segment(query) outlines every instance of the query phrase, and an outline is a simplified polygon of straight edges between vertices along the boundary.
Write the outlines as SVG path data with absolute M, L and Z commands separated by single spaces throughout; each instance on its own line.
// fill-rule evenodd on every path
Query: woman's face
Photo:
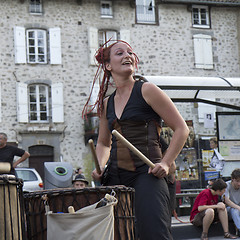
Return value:
M 135 56 L 132 50 L 126 43 L 120 42 L 112 46 L 110 53 L 110 62 L 106 64 L 107 70 L 109 70 L 110 71 L 112 75 L 117 74 L 123 75 L 127 74 L 130 75 L 134 72 L 135 68 Z

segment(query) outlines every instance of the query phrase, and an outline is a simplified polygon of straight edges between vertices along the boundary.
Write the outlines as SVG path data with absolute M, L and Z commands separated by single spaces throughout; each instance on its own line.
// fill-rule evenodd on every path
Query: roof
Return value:
M 211 77 L 202 77 L 168 76 L 143 76 L 144 79 L 155 84 L 161 88 L 174 102 L 201 102 L 219 106 L 224 107 L 230 108 L 236 110 L 240 110 L 240 106 L 232 104 L 226 104 L 224 100 L 228 99 L 240 99 L 240 78 L 233 78 Z
M 240 0 L 159 0 L 160 3 L 177 3 L 194 4 L 201 4 L 216 5 L 220 5 L 227 6 L 225 5 L 232 6 L 240 6 Z

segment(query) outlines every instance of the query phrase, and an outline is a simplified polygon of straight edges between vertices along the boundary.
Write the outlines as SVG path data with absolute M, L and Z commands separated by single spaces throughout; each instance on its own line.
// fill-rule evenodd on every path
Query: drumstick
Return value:
M 101 171 L 97 157 L 94 144 L 92 139 L 89 139 L 88 143 L 89 143 L 91 150 L 91 151 L 93 155 L 94 160 L 96 169 L 98 174 L 101 174 Z
M 155 167 L 155 164 L 153 163 L 143 154 L 135 147 L 125 138 L 118 132 L 118 131 L 114 130 L 113 129 L 112 134 L 117 138 L 127 147 L 135 154 L 144 162 L 150 167 L 153 168 Z

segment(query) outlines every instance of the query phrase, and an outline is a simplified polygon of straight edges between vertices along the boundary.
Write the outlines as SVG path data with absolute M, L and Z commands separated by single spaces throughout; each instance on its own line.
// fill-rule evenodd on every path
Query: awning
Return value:
M 137 78 L 142 78 L 149 82 L 153 83 L 160 87 L 174 102 L 201 102 L 214 105 L 228 108 L 236 110 L 240 110 L 240 106 L 235 104 L 237 104 L 240 102 L 240 78 L 233 78 L 211 77 L 200 77 L 168 76 L 137 76 Z M 238 103 L 232 104 L 227 101 L 229 103 L 226 103 L 225 99 L 239 99 Z M 232 102 L 237 102 L 236 100 Z

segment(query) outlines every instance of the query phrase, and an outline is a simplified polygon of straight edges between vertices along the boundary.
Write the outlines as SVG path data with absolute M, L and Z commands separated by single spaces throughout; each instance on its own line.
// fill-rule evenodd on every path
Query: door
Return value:
M 29 162 L 29 167 L 31 168 L 35 168 L 42 178 L 43 182 L 44 180 L 44 162 L 50 162 L 54 161 L 54 149 L 52 146 L 42 145 L 35 145 L 37 146 L 33 146 L 29 147 L 29 152 L 31 156 L 30 155 Z

